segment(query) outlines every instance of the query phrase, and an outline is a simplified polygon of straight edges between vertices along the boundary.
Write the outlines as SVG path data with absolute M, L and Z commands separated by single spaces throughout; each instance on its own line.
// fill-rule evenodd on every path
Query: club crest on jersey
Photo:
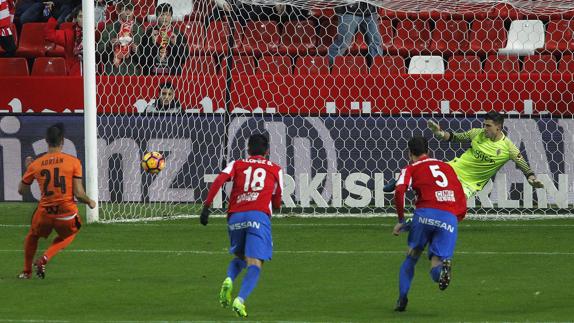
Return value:
M 501 149 L 497 149 L 496 154 L 498 157 L 501 153 Z

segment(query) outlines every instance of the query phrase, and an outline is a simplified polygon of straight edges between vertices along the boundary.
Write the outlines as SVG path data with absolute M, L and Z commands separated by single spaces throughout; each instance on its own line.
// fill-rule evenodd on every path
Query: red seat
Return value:
M 241 53 L 258 56 L 264 54 L 277 54 L 279 51 L 280 38 L 276 23 L 271 21 L 249 21 L 243 29 L 243 37 L 240 38 L 238 49 Z
M 381 36 L 382 40 L 382 46 L 385 50 L 392 46 L 392 42 L 394 33 L 391 20 L 384 19 L 379 22 L 379 32 Z M 356 33 L 354 41 L 351 46 L 349 51 L 351 54 L 364 53 L 368 53 L 368 46 L 365 37 L 360 31 Z
M 447 71 L 450 73 L 462 73 L 477 74 L 482 72 L 480 57 L 474 56 L 468 56 L 454 56 L 448 60 L 448 67 Z
M 432 33 L 429 49 L 436 54 L 451 54 L 466 52 L 470 46 L 468 38 L 469 24 L 463 20 L 438 20 Z
M 27 62 L 25 58 L 0 58 L 0 76 L 28 76 L 29 72 Z
M 34 62 L 31 75 L 34 76 L 63 76 L 67 75 L 66 62 L 64 58 L 60 57 L 37 57 Z
M 332 74 L 337 75 L 346 75 L 351 74 L 355 75 L 368 74 L 367 66 L 366 64 L 365 57 L 361 56 L 336 56 L 335 60 L 333 65 Z
M 48 42 L 46 45 L 46 51 L 45 55 L 47 56 L 54 57 L 65 57 L 65 49 L 63 46 L 55 44 L 55 43 Z
M 507 39 L 507 33 L 504 25 L 504 21 L 499 19 L 494 20 L 490 19 L 484 20 L 475 20 L 472 24 L 470 38 L 470 48 L 473 52 L 485 54 L 496 52 L 501 48 L 505 47 Z
M 95 34 L 95 41 L 98 42 L 104 29 L 105 29 L 106 24 L 107 23 L 103 21 L 99 21 L 96 27 Z
M 257 71 L 258 73 L 271 74 L 278 74 L 283 75 L 292 74 L 291 70 L 292 66 L 291 57 L 287 56 L 263 56 L 259 61 L 259 65 Z
M 75 24 L 74 22 L 62 22 L 59 27 L 59 29 L 63 30 L 64 29 L 73 29 L 73 28 Z
M 393 40 L 392 52 L 397 52 L 402 55 L 412 54 L 413 55 L 421 54 L 427 50 L 428 41 L 430 38 L 430 29 L 428 21 L 418 19 L 414 20 L 401 20 L 398 25 L 396 34 Z
M 20 38 L 19 46 L 15 56 L 20 56 L 32 58 L 35 57 L 40 57 L 45 55 L 47 49 L 46 44 L 44 33 L 44 29 L 45 23 L 27 23 L 23 25 L 23 26 Z
M 55 43 L 47 42 L 46 47 L 46 56 L 57 57 L 65 57 L 65 49 L 63 46 L 54 44 Z M 73 22 L 64 22 L 59 25 L 59 30 L 64 30 L 66 29 L 73 30 L 75 23 Z M 96 31 L 97 35 L 98 31 Z
M 282 52 L 292 55 L 307 55 L 316 53 L 317 41 L 317 36 L 315 26 L 309 21 L 299 21 L 297 22 L 288 22 L 285 24 L 283 33 L 281 38 Z
M 155 0 L 132 0 L 133 5 L 134 9 L 134 17 L 135 17 L 140 21 L 146 21 L 148 15 L 151 15 L 155 13 L 155 6 L 157 1 Z
M 190 49 L 192 53 L 195 53 L 203 50 L 205 46 L 204 39 L 205 41 L 205 29 L 203 23 L 199 22 L 177 22 L 173 24 L 186 38 Z
M 505 56 L 491 55 L 487 57 L 484 68 L 484 73 L 520 73 L 520 62 L 518 56 Z
M 296 64 L 295 70 L 295 74 L 303 75 L 314 74 L 329 74 L 329 65 L 328 58 L 324 56 L 304 56 L 298 58 Z
M 14 38 L 14 41 L 17 47 L 18 44 L 18 36 L 16 26 L 13 24 L 11 24 L 10 27 L 12 34 Z M 6 52 L 4 50 L 1 46 L 0 49 L 0 55 L 1 55 Z
M 141 28 L 145 33 L 151 27 L 155 27 L 157 24 L 157 22 L 143 21 L 141 24 Z
M 373 63 L 370 69 L 371 74 L 377 75 L 398 74 L 406 74 L 405 62 L 402 56 L 376 56 L 373 61 Z
M 216 68 L 213 57 L 214 56 L 190 56 L 184 65 L 182 74 L 185 75 L 216 75 Z
M 235 56 L 234 59 L 234 65 L 232 70 L 232 74 L 244 74 L 251 75 L 255 73 L 255 67 L 254 58 L 250 56 Z
M 475 7 L 475 19 L 488 19 L 486 18 L 495 19 L 507 19 L 516 20 L 523 19 L 524 15 L 519 9 L 515 8 L 512 4 L 508 3 L 501 3 L 494 5 L 487 2 L 482 6 L 487 10 L 479 10 L 477 13 Z M 474 2 L 472 5 L 476 5 Z
M 546 34 L 545 49 L 551 52 L 556 51 L 574 51 L 574 20 L 559 20 L 557 21 L 550 21 L 548 24 Z
M 570 55 L 566 55 L 561 58 L 561 59 L 559 63 L 558 71 L 561 73 L 574 73 L 574 56 Z
M 46 42 L 46 46 L 45 44 L 46 50 L 46 56 L 57 57 L 65 57 L 65 49 L 63 46 L 55 44 L 56 43 Z M 74 28 L 75 23 L 73 22 L 64 22 L 59 25 L 58 29 L 63 30 L 67 29 L 69 30 L 73 30 Z M 99 38 L 98 30 L 95 31 L 96 37 L 96 41 L 100 39 Z
M 556 61 L 552 55 L 532 55 L 524 57 L 524 62 L 522 70 L 523 73 L 557 73 L 557 65 Z
M 227 52 L 228 48 L 228 38 L 230 34 L 230 30 L 227 22 L 221 21 L 212 21 L 207 29 L 206 36 L 205 48 L 208 52 L 213 53 L 223 53 Z
M 318 40 L 317 53 L 321 55 L 325 55 L 330 45 L 334 42 L 337 35 L 337 23 L 338 19 L 337 16 L 331 16 L 329 17 L 321 17 L 319 21 L 320 21 L 318 28 Z

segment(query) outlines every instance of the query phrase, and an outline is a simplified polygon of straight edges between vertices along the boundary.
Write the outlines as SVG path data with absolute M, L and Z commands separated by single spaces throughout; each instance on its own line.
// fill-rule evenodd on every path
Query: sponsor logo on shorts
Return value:
M 260 228 L 260 223 L 255 221 L 244 221 L 246 222 L 242 222 L 230 224 L 228 226 L 229 230 L 233 231 L 234 230 L 238 230 L 248 228 L 250 227 L 258 229 Z
M 438 227 L 446 230 L 450 232 L 454 232 L 454 226 L 451 225 L 446 223 L 439 220 L 426 218 L 424 217 L 419 217 L 418 222 L 424 224 Z

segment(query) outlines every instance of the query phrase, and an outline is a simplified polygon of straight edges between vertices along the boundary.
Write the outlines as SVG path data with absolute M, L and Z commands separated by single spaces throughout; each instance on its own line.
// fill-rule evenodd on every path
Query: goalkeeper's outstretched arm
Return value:
M 518 149 L 514 144 L 510 144 L 509 153 L 510 159 L 514 161 L 517 167 L 522 171 L 524 175 L 527 179 L 529 184 L 535 188 L 543 188 L 544 184 L 539 180 L 538 180 L 528 164 Z
M 468 142 L 472 140 L 475 136 L 479 134 L 482 130 L 478 128 L 474 128 L 470 130 L 465 132 L 455 133 L 446 131 L 441 129 L 437 122 L 430 120 L 426 123 L 428 127 L 438 139 L 449 141 L 462 142 Z

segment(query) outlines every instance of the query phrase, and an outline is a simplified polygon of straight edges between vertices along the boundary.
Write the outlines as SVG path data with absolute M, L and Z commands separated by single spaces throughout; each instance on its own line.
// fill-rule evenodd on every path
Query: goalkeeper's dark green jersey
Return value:
M 533 174 L 528 164 L 525 160 L 516 146 L 505 135 L 497 141 L 493 141 L 486 137 L 483 129 L 477 127 L 466 132 L 458 133 L 450 133 L 450 140 L 458 142 L 471 142 L 471 148 L 466 151 L 460 156 L 449 162 L 454 169 L 460 181 L 475 190 L 482 190 L 484 186 L 508 160 L 513 160 L 526 177 Z

